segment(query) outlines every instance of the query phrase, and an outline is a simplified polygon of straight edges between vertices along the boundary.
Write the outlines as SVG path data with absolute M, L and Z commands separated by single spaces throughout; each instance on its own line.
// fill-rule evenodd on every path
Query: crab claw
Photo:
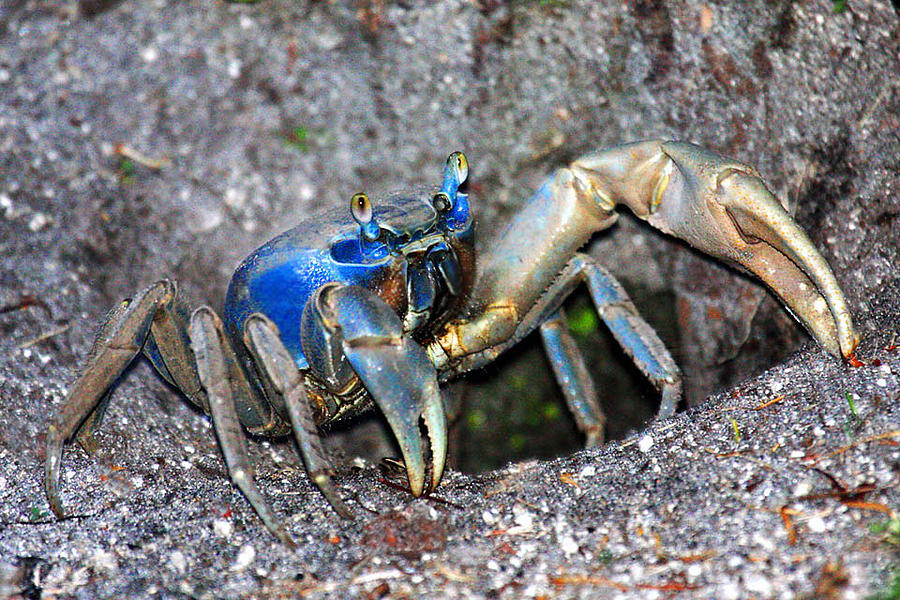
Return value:
M 601 200 L 615 200 L 625 204 L 654 227 L 683 239 L 696 248 L 754 274 L 771 288 L 818 342 L 835 356 L 850 357 L 859 341 L 849 310 L 833 272 L 808 237 L 769 190 L 754 169 L 689 143 L 652 141 L 636 143 L 586 157 L 572 165 L 591 183 Z
M 447 423 L 435 369 L 423 348 L 404 334 L 401 320 L 390 306 L 370 291 L 360 287 L 335 285 L 324 290 L 327 315 L 322 315 L 325 321 L 333 319 L 340 329 L 342 352 L 388 421 L 400 446 L 406 466 L 411 491 L 416 496 L 435 488 L 440 481 L 445 466 L 447 449 Z M 430 442 L 430 482 L 426 485 L 426 456 L 420 422 L 424 423 Z

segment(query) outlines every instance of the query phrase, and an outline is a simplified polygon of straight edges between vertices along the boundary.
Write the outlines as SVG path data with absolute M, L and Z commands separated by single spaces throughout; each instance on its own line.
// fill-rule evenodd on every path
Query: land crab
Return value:
M 84 368 L 49 427 L 44 485 L 53 512 L 63 517 L 58 485 L 64 443 L 74 435 L 86 447 L 100 423 L 114 382 L 141 351 L 164 378 L 210 415 L 231 477 L 272 532 L 288 544 L 291 540 L 256 486 L 241 427 L 256 435 L 294 435 L 310 476 L 339 515 L 353 517 L 334 485 L 318 427 L 356 414 L 374 404 L 385 415 L 402 452 L 411 491 L 416 497 L 439 486 L 446 460 L 447 416 L 440 384 L 486 364 L 534 330 L 539 330 L 557 381 L 589 445 L 601 443 L 605 420 L 584 361 L 569 332 L 561 304 L 574 289 L 585 283 L 600 316 L 624 350 L 662 394 L 658 419 L 674 414 L 681 394 L 681 373 L 661 341 L 636 310 L 618 281 L 591 257 L 577 252 L 593 234 L 614 224 L 620 204 L 656 228 L 760 278 L 830 354 L 850 358 L 859 340 L 841 290 L 828 264 L 752 168 L 683 142 L 649 141 L 618 146 L 590 154 L 555 172 L 476 260 L 474 221 L 467 194 L 460 189 L 468 174 L 467 159 L 460 151 L 449 155 L 440 187 L 395 193 L 373 203 L 363 192 L 352 196 L 350 210 L 333 210 L 312 217 L 260 247 L 241 263 L 230 282 L 222 319 L 207 305 L 190 312 L 172 281 L 162 280 L 114 308 L 103 323 Z

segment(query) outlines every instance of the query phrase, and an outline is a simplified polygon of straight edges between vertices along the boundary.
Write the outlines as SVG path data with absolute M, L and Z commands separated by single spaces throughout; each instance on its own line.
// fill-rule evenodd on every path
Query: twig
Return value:
M 871 436 L 842 447 L 830 453 L 820 456 L 818 456 L 812 464 L 816 464 L 823 460 L 843 453 L 862 444 L 883 439 L 900 436 L 900 429 L 895 430 Z
M 25 349 L 65 332 L 71 327 L 71 323 L 66 323 L 66 324 L 53 329 L 36 337 L 21 343 L 16 346 L 17 350 Z

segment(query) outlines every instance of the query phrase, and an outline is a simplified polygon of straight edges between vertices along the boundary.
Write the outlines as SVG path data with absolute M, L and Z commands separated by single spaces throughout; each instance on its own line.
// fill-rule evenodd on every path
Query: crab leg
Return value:
M 615 220 L 614 208 L 621 203 L 655 227 L 684 240 L 700 250 L 753 273 L 768 285 L 828 352 L 850 358 L 859 340 L 840 287 L 825 260 L 752 169 L 686 143 L 651 141 L 616 147 L 581 158 L 549 179 L 494 243 L 490 259 L 481 267 L 471 296 L 472 300 L 459 319 L 449 322 L 428 347 L 429 356 L 445 378 L 482 366 L 549 317 L 558 306 L 545 300 L 546 291 L 559 283 L 569 260 L 593 233 L 610 226 Z M 674 404 L 664 399 L 661 415 L 674 409 Z
M 682 239 L 698 249 L 753 273 L 771 288 L 820 344 L 835 356 L 850 358 L 859 340 L 841 290 L 828 264 L 809 239 L 766 186 L 754 169 L 688 143 L 651 141 L 617 147 L 583 157 L 570 166 L 576 177 L 589 187 L 601 204 L 624 203 L 638 216 L 657 228 Z
M 207 394 L 210 412 L 231 479 L 248 500 L 268 528 L 279 540 L 292 547 L 294 543 L 262 495 L 254 479 L 254 470 L 250 461 L 234 402 L 233 389 L 240 394 L 252 394 L 247 381 L 234 378 L 234 368 L 229 368 L 229 364 L 236 365 L 236 360 L 224 333 L 222 324 L 217 315 L 209 307 L 200 307 L 193 314 L 190 321 L 189 334 L 201 383 Z
M 447 446 L 447 422 L 438 385 L 437 374 L 424 349 L 403 332 L 403 324 L 393 309 L 372 292 L 362 287 L 335 284 L 324 285 L 309 301 L 304 313 L 305 323 L 309 309 L 313 311 L 317 330 L 329 341 L 339 341 L 340 350 L 390 424 L 403 454 L 412 493 L 418 497 L 439 483 L 445 466 Z M 424 423 L 430 442 L 430 480 L 426 486 L 425 446 L 419 422 Z M 333 364 L 341 363 L 340 357 L 330 357 Z
M 293 359 L 281 340 L 276 326 L 266 317 L 260 313 L 253 313 L 246 321 L 244 327 L 244 340 L 260 369 L 269 380 L 274 390 L 283 397 L 297 442 L 310 477 L 337 513 L 344 518 L 353 520 L 353 514 L 340 498 L 332 482 L 332 468 L 323 447 L 321 435 L 316 425 L 309 399 L 300 374 Z
M 561 308 L 540 326 L 540 332 L 549 361 L 568 405 L 577 422 L 579 429 L 585 434 L 588 448 L 603 444 L 606 422 L 606 418 L 599 403 L 595 384 L 589 372 L 583 356 L 578 348 L 569 330 L 564 312 Z
M 52 510 L 61 519 L 65 514 L 60 498 L 58 486 L 63 445 L 81 426 L 78 437 L 84 445 L 91 446 L 92 432 L 99 426 L 109 389 L 122 372 L 141 350 L 150 330 L 154 316 L 160 308 L 170 304 L 175 294 L 175 287 L 169 281 L 161 281 L 149 287 L 133 299 L 124 301 L 110 312 L 93 345 L 86 366 L 59 409 L 48 431 L 44 480 L 44 487 Z

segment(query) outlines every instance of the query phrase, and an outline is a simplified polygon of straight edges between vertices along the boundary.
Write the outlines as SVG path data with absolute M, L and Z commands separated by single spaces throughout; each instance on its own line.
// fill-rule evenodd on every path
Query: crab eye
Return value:
M 371 202 L 368 196 L 362 192 L 358 192 L 351 197 L 351 213 L 355 221 L 361 225 L 366 225 L 372 220 L 373 214 Z
M 432 202 L 435 209 L 438 213 L 444 213 L 452 208 L 452 203 L 450 198 L 448 194 L 444 192 L 438 192 L 432 197 Z
M 461 184 L 466 180 L 468 173 L 468 162 L 464 153 L 460 151 L 453 152 L 448 159 L 448 165 L 455 169 L 456 171 L 458 183 Z

